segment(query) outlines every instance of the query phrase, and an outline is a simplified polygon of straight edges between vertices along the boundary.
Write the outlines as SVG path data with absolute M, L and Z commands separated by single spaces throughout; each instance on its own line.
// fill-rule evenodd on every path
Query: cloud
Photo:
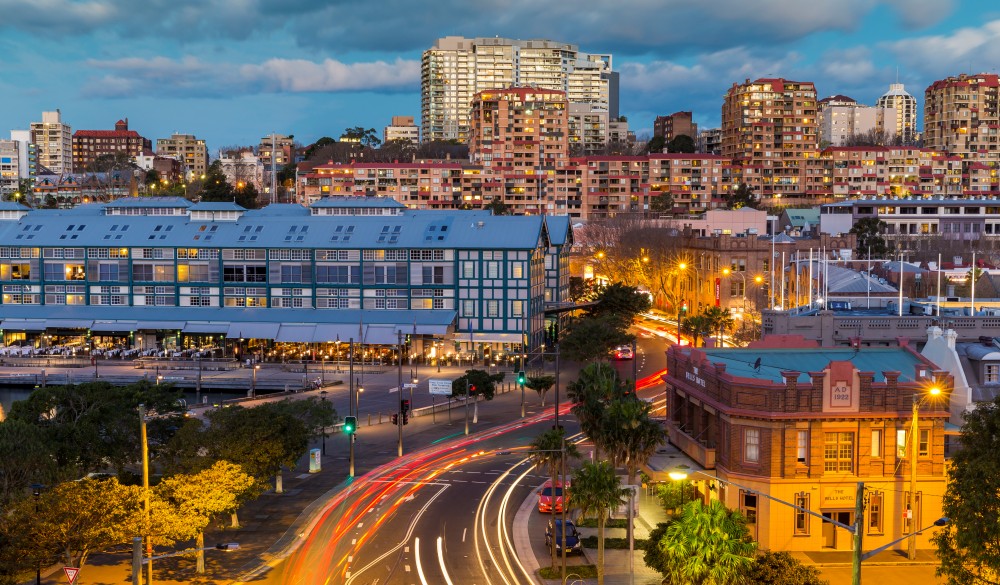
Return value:
M 948 34 L 913 37 L 884 44 L 902 63 L 930 75 L 953 75 L 956 69 L 964 70 L 971 68 L 971 72 L 988 71 L 994 69 L 1000 57 L 1000 20 L 992 20 L 979 27 L 967 27 L 954 30 Z
M 896 9 L 898 16 L 904 25 L 913 28 L 923 28 L 939 22 L 952 13 L 954 9 L 954 0 L 886 0 L 886 3 Z
M 832 50 L 827 52 L 819 59 L 821 76 L 824 80 L 855 85 L 871 79 L 880 73 L 871 59 L 869 49 L 865 47 L 856 47 L 840 50 Z
M 161 57 L 149 59 L 131 58 L 112 60 L 90 60 L 88 66 L 107 73 L 87 83 L 83 90 L 84 96 L 112 98 L 165 95 L 195 98 L 270 93 L 323 93 L 369 91 L 410 91 L 419 87 L 420 65 L 417 61 L 398 59 L 392 62 L 378 61 L 347 64 L 331 59 L 315 62 L 305 60 L 271 59 L 258 64 L 207 63 L 191 55 L 177 60 Z

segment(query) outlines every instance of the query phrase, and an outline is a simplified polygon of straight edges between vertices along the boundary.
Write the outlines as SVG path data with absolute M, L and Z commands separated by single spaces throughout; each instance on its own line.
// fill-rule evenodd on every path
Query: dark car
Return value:
M 551 546 L 552 539 L 554 533 L 556 551 L 561 554 L 562 548 L 562 539 L 563 529 L 562 520 L 557 518 L 549 521 L 546 528 L 546 546 Z M 580 536 L 573 521 L 567 520 L 565 527 L 567 554 L 576 553 L 581 552 Z

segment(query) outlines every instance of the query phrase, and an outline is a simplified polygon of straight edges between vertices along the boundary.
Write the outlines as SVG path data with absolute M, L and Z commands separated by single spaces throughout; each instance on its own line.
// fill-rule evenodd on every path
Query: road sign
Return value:
M 429 379 L 429 392 L 433 395 L 437 395 L 452 396 L 452 380 L 436 379 Z
M 403 384 L 403 389 L 415 389 L 417 388 L 417 384 L 411 383 L 407 383 Z
M 64 572 L 68 580 L 70 585 L 74 585 L 78 576 L 80 569 L 73 567 L 64 567 Z

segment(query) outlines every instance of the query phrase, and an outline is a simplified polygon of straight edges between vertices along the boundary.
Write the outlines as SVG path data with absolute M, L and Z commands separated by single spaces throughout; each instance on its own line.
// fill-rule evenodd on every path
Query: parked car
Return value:
M 546 533 L 545 540 L 546 546 L 550 546 L 554 537 L 556 552 L 562 553 L 562 545 L 563 525 L 561 517 L 556 519 L 550 520 L 546 527 Z M 566 520 L 565 529 L 566 550 L 567 554 L 580 553 L 581 549 L 580 536 L 574 523 L 570 520 Z
M 538 491 L 539 500 L 538 501 L 538 511 L 544 513 L 551 513 L 552 511 L 559 512 L 563 511 L 564 492 L 562 483 L 557 480 L 554 488 L 551 480 L 546 480 Z M 569 488 L 568 482 L 566 487 Z

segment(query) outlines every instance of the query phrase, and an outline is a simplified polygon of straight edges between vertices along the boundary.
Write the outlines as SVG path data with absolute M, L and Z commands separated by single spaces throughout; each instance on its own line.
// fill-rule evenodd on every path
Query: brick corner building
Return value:
M 114 130 L 78 130 L 73 134 L 72 147 L 74 168 L 81 172 L 90 171 L 92 163 L 102 156 L 123 153 L 133 158 L 141 155 L 151 149 L 151 141 L 143 137 L 133 130 L 129 129 L 128 118 L 117 120 Z

